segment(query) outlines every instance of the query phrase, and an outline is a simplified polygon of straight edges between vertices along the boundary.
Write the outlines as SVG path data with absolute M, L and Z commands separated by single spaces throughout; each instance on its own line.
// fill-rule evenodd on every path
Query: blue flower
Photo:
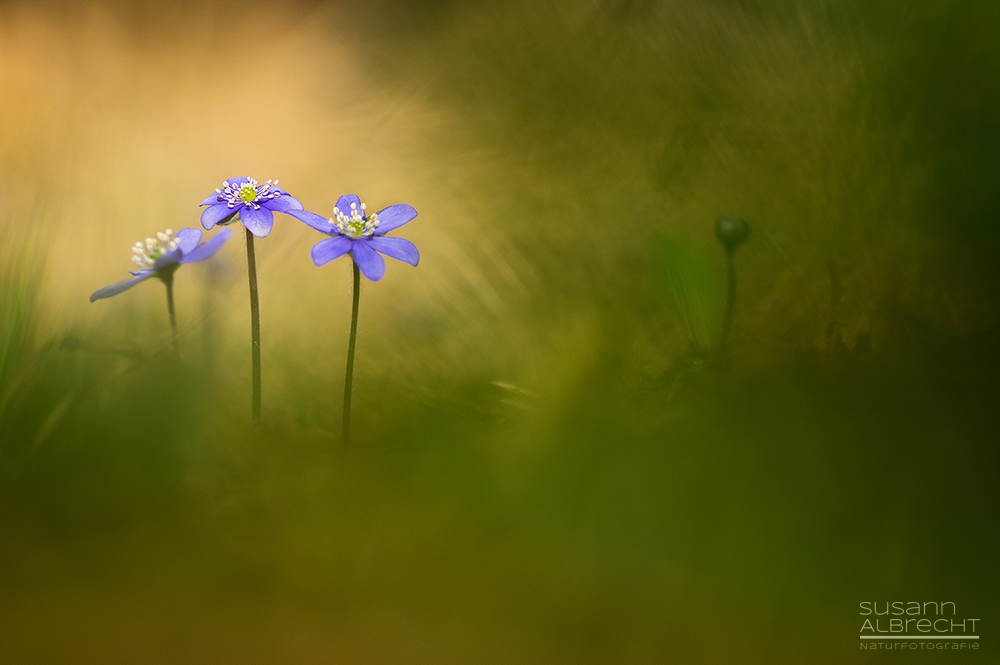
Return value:
M 370 280 L 377 281 L 383 277 L 386 269 L 382 254 L 415 266 L 419 263 L 419 252 L 413 243 L 404 239 L 383 235 L 413 220 L 419 214 L 412 206 L 405 204 L 391 205 L 370 216 L 366 215 L 366 206 L 356 194 L 340 196 L 333 210 L 334 217 L 328 219 L 308 211 L 292 211 L 288 213 L 312 227 L 332 237 L 320 241 L 312 249 L 311 256 L 316 266 L 321 266 L 349 252 L 362 273 Z
M 258 237 L 266 237 L 271 231 L 274 219 L 273 211 L 287 213 L 304 210 L 302 204 L 284 190 L 277 187 L 278 180 L 269 180 L 261 186 L 253 177 L 230 178 L 223 182 L 223 188 L 217 188 L 214 194 L 205 199 L 199 206 L 210 206 L 201 214 L 201 223 L 206 230 L 210 230 L 217 224 L 232 221 L 234 216 L 238 214 L 240 220 L 251 233 Z
M 207 242 L 200 244 L 203 231 L 193 228 L 181 229 L 175 237 L 170 229 L 157 234 L 155 238 L 147 238 L 145 243 L 137 242 L 133 248 L 133 260 L 140 269 L 131 273 L 134 277 L 98 290 L 91 295 L 90 302 L 115 296 L 152 277 L 157 277 L 164 280 L 171 278 L 174 271 L 182 264 L 201 262 L 212 257 L 232 235 L 231 229 L 223 229 Z

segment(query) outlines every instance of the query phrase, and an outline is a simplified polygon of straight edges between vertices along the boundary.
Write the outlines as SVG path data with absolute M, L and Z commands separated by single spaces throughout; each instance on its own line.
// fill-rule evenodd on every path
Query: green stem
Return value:
M 259 424 L 261 415 L 261 371 L 260 348 L 260 325 L 258 291 L 254 246 L 254 237 L 248 228 L 246 234 L 246 242 L 250 297 L 252 352 L 252 423 Z
M 736 294 L 736 275 L 734 257 L 735 251 L 730 248 L 727 252 L 728 288 L 728 293 L 726 310 L 719 346 L 721 347 L 725 346 L 729 332 L 732 320 Z
M 163 279 L 166 289 L 168 311 L 172 334 L 172 347 L 175 354 L 179 354 L 178 341 L 178 336 L 174 305 L 173 290 L 173 275 L 170 271 Z
M 351 409 L 351 399 L 354 361 L 356 344 L 360 288 L 360 271 L 357 264 L 352 261 L 353 267 L 353 297 L 352 320 L 345 380 L 343 413 L 342 430 L 342 442 L 345 446 L 349 444 Z

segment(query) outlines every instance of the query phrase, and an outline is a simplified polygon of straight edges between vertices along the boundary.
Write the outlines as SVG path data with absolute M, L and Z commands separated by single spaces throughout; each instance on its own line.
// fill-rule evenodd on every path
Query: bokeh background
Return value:
M 1000 183 L 1000 2 L 983 1 L 458 0 L 270 3 L 139 2 L 0 2 L 0 662 L 21 663 L 843 663 L 894 656 L 858 651 L 860 601 L 953 601 L 961 617 L 981 619 L 982 652 L 958 654 L 967 662 L 989 662 L 995 653 L 997 572 Z M 214 261 L 181 269 L 176 280 L 181 359 L 171 354 L 163 288 L 154 281 L 91 305 L 90 292 L 127 276 L 131 244 L 165 228 L 198 227 L 199 202 L 228 176 L 275 178 L 311 210 L 327 215 L 339 194 L 357 192 L 372 210 L 405 201 L 421 215 L 398 232 L 421 248 L 417 269 L 391 260 L 384 281 L 362 285 L 351 448 L 339 444 L 340 410 L 350 315 L 350 260 L 316 269 L 308 254 L 320 234 L 284 215 L 257 248 L 263 335 L 263 428 L 249 426 L 249 322 L 243 237 L 238 233 Z M 712 225 L 721 213 L 747 219 L 752 237 L 736 254 L 738 289 L 729 341 L 721 345 L 727 262 Z M 954 657 L 923 651 L 902 656 L 917 663 Z

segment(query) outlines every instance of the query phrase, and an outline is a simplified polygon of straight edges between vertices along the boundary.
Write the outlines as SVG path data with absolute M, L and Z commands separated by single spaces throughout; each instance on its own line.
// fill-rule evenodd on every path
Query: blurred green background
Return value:
M 0 662 L 22 663 L 844 663 L 895 656 L 858 651 L 860 601 L 953 601 L 960 617 L 981 619 L 981 652 L 956 654 L 969 662 L 993 662 L 997 595 L 1000 180 L 1000 2 L 642 0 L 431 2 L 379 1 L 363 3 L 0 3 Z M 374 210 L 405 201 L 421 215 L 399 231 L 422 251 L 418 269 L 391 260 L 382 283 L 363 282 L 351 448 L 339 446 L 340 409 L 350 314 L 350 261 L 314 268 L 308 254 L 319 234 L 285 215 L 257 248 L 263 334 L 263 429 L 249 426 L 249 334 L 244 247 L 239 233 L 212 262 L 183 268 L 176 277 L 181 362 L 171 354 L 163 288 L 154 281 L 92 305 L 88 294 L 128 275 L 130 245 L 160 230 L 198 225 L 200 201 L 226 177 L 276 178 L 310 210 L 328 215 L 338 195 L 355 192 Z M 736 254 L 738 292 L 728 344 L 719 346 L 726 290 L 725 254 L 712 229 L 720 213 L 748 219 L 752 237 Z M 955 654 L 920 652 L 897 656 L 916 662 L 951 660 Z

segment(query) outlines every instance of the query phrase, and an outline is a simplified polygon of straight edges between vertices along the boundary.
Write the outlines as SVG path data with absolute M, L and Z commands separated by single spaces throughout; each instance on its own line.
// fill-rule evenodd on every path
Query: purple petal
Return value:
M 182 249 L 178 248 L 170 252 L 159 257 L 154 263 L 153 270 L 157 271 L 162 269 L 179 263 L 183 255 Z
M 232 189 L 239 189 L 240 186 L 248 181 L 248 177 L 232 177 L 227 179 L 223 182 L 228 184 Z M 225 185 L 222 186 L 223 190 Z
M 214 205 L 220 202 L 220 193 L 215 192 L 204 200 L 204 201 L 199 204 L 199 206 Z
M 274 217 L 272 211 L 263 207 L 256 209 L 250 206 L 245 206 L 240 212 L 240 219 L 248 230 L 254 235 L 261 238 L 266 237 L 270 232 L 273 226 Z
M 345 195 L 338 198 L 335 207 L 337 207 L 341 213 L 350 216 L 351 204 L 355 204 L 360 212 L 361 201 L 357 195 L 353 194 Z
M 184 228 L 177 232 L 175 237 L 180 248 L 185 255 L 191 252 L 200 242 L 203 234 L 201 230 L 190 228 Z
M 180 261 L 183 264 L 199 262 L 206 260 L 215 255 L 225 242 L 229 240 L 232 235 L 232 229 L 227 227 L 222 229 L 209 240 L 202 244 L 192 251 L 184 255 Z
M 329 219 L 308 211 L 300 210 L 296 211 L 289 211 L 288 214 L 317 230 L 329 234 L 336 233 L 336 228 L 329 221 Z
M 351 240 L 342 236 L 324 239 L 313 246 L 311 253 L 312 258 L 316 267 L 321 266 L 345 254 L 351 250 L 353 244 Z
M 207 230 L 211 230 L 214 226 L 235 214 L 241 210 L 241 206 L 236 206 L 230 209 L 227 203 L 221 203 L 205 209 L 201 216 L 201 224 Z
M 371 281 L 378 281 L 384 276 L 386 267 L 384 260 L 379 254 L 368 245 L 369 240 L 357 240 L 352 243 L 351 253 L 362 274 Z
M 412 206 L 405 204 L 397 204 L 388 207 L 382 210 L 377 213 L 378 225 L 376 228 L 376 233 L 383 234 L 393 230 L 411 221 L 416 217 L 418 213 Z
M 97 300 L 111 297 L 121 293 L 131 288 L 137 284 L 151 277 L 156 273 L 152 270 L 140 272 L 140 274 L 131 278 L 103 288 L 93 293 L 90 297 L 91 304 Z
M 283 192 L 279 197 L 262 202 L 261 206 L 277 212 L 289 213 L 292 211 L 299 211 L 303 210 L 303 205 L 296 199 Z
M 417 266 L 419 261 L 419 253 L 415 245 L 411 242 L 402 238 L 373 236 L 367 242 L 369 247 L 381 253 L 414 266 Z

